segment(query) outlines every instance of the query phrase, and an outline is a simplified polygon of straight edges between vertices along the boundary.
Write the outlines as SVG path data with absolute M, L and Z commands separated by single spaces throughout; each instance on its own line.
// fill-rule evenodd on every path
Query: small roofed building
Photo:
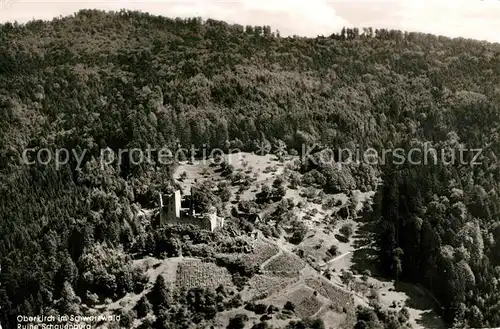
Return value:
M 246 220 L 251 223 L 256 223 L 261 222 L 261 217 L 258 213 L 251 211 L 251 212 L 239 209 L 233 207 L 231 213 L 234 217 L 241 218 L 245 219 Z
M 254 224 L 257 223 L 261 222 L 261 218 L 259 214 L 255 213 L 251 213 L 239 212 L 238 215 L 240 218 L 244 218 L 245 219 L 249 222 Z
M 167 224 L 176 225 L 193 225 L 203 229 L 213 231 L 224 226 L 224 218 L 217 216 L 217 212 L 216 208 L 212 206 L 205 213 L 197 213 L 196 211 L 194 193 L 194 189 L 191 189 L 191 194 L 189 195 L 181 196 L 180 190 L 177 190 L 172 193 L 159 196 L 160 205 L 159 214 L 160 224 L 163 225 Z

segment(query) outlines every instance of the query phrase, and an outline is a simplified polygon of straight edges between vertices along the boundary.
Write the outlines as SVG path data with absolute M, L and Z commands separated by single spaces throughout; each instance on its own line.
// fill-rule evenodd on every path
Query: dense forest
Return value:
M 420 165 L 381 164 L 382 182 L 377 192 L 372 217 L 382 225 L 379 233 L 380 259 L 388 275 L 422 284 L 430 290 L 442 304 L 445 318 L 456 326 L 500 326 L 500 184 L 500 166 L 495 154 L 499 152 L 500 44 L 381 29 L 347 29 L 316 38 L 282 37 L 268 26 L 240 26 L 213 20 L 167 18 L 129 11 L 114 13 L 86 10 L 70 17 L 58 18 L 50 22 L 33 21 L 23 25 L 7 23 L 0 26 L 0 311 L 2 324 L 12 327 L 18 314 L 35 314 L 52 311 L 77 312 L 79 302 L 115 297 L 138 288 L 141 275 L 130 270 L 129 252 L 154 248 L 154 238 L 138 241 L 137 237 L 144 229 L 137 215 L 141 207 L 149 207 L 170 184 L 170 168 L 151 163 L 111 165 L 101 168 L 98 159 L 101 149 L 151 148 L 204 145 L 226 149 L 233 147 L 251 151 L 262 143 L 282 144 L 299 151 L 303 144 L 337 148 L 422 148 L 427 144 L 445 152 L 482 148 L 481 164 L 472 166 L 461 163 Z M 56 169 L 53 165 L 24 165 L 22 151 L 28 148 L 69 149 L 84 155 L 81 167 L 73 157 L 69 164 Z M 204 292 L 196 292 L 182 298 L 195 299 Z M 329 179 L 324 188 L 337 189 Z

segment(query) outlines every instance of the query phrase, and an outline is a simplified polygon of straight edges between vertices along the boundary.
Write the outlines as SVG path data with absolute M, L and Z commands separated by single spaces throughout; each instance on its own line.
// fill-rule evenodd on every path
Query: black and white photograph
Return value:
M 0 0 L 0 329 L 500 329 L 500 0 L 4 0 Z

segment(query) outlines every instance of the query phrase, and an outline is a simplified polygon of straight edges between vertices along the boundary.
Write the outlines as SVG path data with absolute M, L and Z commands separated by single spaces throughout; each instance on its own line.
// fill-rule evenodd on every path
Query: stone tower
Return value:
M 177 190 L 171 194 L 165 195 L 160 195 L 160 220 L 163 224 L 164 221 L 172 221 L 180 219 L 181 215 L 181 195 L 179 190 Z

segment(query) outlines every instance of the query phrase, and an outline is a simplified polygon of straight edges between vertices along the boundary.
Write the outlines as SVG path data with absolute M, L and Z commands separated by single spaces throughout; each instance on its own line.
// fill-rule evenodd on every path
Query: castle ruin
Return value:
M 212 206 L 207 212 L 202 214 L 196 213 L 195 206 L 194 190 L 192 187 L 190 195 L 181 196 L 181 191 L 177 190 L 169 194 L 160 194 L 159 199 L 160 208 L 159 211 L 160 224 L 190 225 L 194 225 L 198 227 L 212 231 L 223 227 L 224 223 L 224 218 L 218 217 L 216 208 Z

